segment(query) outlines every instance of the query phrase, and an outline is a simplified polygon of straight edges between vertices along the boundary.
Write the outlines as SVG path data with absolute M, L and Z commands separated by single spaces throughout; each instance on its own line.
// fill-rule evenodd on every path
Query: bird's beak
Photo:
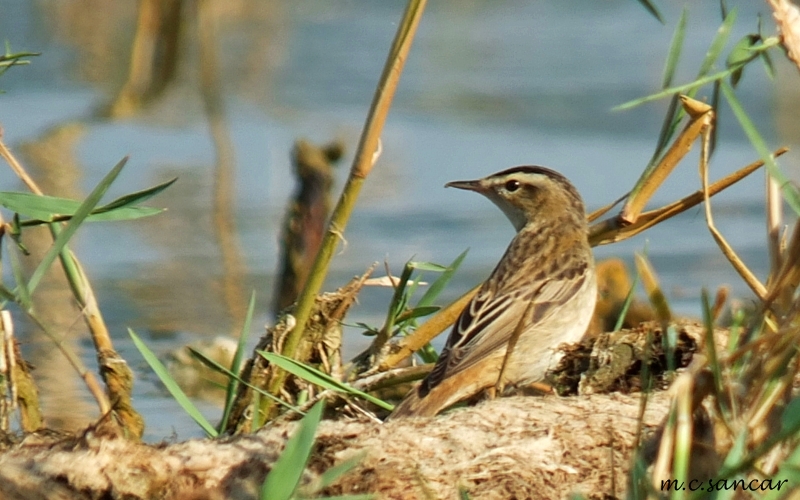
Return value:
M 480 180 L 472 180 L 468 181 L 456 181 L 448 182 L 444 187 L 451 187 L 460 189 L 473 191 L 481 193 L 485 192 L 485 189 L 483 185 Z

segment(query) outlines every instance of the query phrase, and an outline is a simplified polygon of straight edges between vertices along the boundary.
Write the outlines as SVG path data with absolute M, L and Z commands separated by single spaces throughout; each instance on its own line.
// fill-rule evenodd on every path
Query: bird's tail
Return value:
M 429 414 L 430 410 L 426 411 L 423 415 L 423 408 L 431 405 L 423 405 L 423 403 L 426 399 L 419 396 L 419 387 L 415 386 L 405 397 L 400 403 L 396 405 L 394 409 L 387 419 L 388 420 L 399 418 L 414 416 L 432 416 L 436 413 Z
M 480 362 L 470 367 L 446 377 L 443 381 L 431 389 L 424 397 L 420 397 L 418 387 L 413 388 L 409 393 L 394 409 L 387 420 L 408 417 L 433 417 L 443 410 L 458 402 L 475 395 L 484 389 L 494 386 L 497 380 L 498 369 L 494 367 L 495 363 Z

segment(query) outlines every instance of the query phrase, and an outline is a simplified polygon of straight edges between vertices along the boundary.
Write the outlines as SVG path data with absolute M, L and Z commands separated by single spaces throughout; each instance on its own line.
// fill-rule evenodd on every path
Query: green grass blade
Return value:
M 16 290 L 16 294 L 13 299 L 21 305 L 26 312 L 31 313 L 33 309 L 33 305 L 30 291 L 26 283 L 22 266 L 17 253 L 14 248 L 10 248 L 8 252 L 12 273 L 12 274 L 17 285 Z
M 257 432 L 262 426 L 263 424 L 262 418 L 263 414 L 261 410 L 262 407 L 261 402 L 261 397 L 263 393 L 259 391 L 255 391 L 253 395 L 253 399 L 252 406 L 253 410 L 251 419 L 250 432 L 253 433 Z
M 47 222 L 51 222 L 54 216 L 60 214 L 72 214 L 79 208 L 81 203 L 75 200 L 47 195 L 37 195 L 32 193 L 22 192 L 0 192 L 0 205 L 10 210 L 20 214 Z
M 101 222 L 124 221 L 134 220 L 154 216 L 163 212 L 167 209 L 148 207 L 128 207 L 98 214 L 90 214 L 85 220 L 85 222 Z M 46 219 L 27 219 L 20 222 L 20 227 L 31 227 L 58 222 L 67 222 L 72 219 L 72 215 L 55 215 Z
M 755 52 L 751 49 L 758 43 L 763 41 L 759 34 L 749 34 L 744 36 L 736 43 L 726 59 L 726 66 L 728 67 L 749 62 L 759 56 L 759 52 Z
M 711 308 L 710 299 L 707 291 L 704 287 L 701 293 L 703 312 L 703 320 L 705 331 L 705 339 L 709 362 L 709 366 L 713 374 L 715 389 L 718 401 L 722 403 L 725 401 L 723 389 L 722 375 L 717 353 L 716 346 L 714 339 L 714 325 Z
M 800 431 L 800 397 L 794 397 L 786 407 L 781 417 L 781 434 L 785 436 L 791 436 Z
M 15 296 L 13 292 L 1 284 L 0 285 L 0 295 L 3 299 L 3 301 L 0 305 L 0 310 L 5 309 L 6 305 L 5 301 L 16 301 L 17 297 Z
M 679 98 L 677 94 L 672 97 L 663 121 L 656 147 L 647 167 L 640 177 L 638 185 L 649 176 L 676 131 L 681 119 L 682 109 L 679 105 Z M 684 7 L 678 24 L 674 32 L 664 69 L 662 80 L 662 88 L 668 88 L 672 83 L 681 52 L 685 37 L 685 29 L 689 11 Z
M 177 181 L 177 177 L 170 180 L 152 187 L 136 192 L 128 194 L 116 199 L 109 203 L 97 209 L 96 213 L 108 212 L 135 205 L 135 204 L 143 202 L 157 195 L 165 190 Z
M 635 290 L 640 278 L 638 271 L 637 271 L 630 289 L 627 294 L 622 308 L 615 324 L 614 331 L 618 331 L 621 329 L 635 294 Z
M 422 275 L 423 274 L 419 273 L 408 287 L 407 290 L 407 297 L 412 297 L 416 292 L 422 279 Z
M 740 465 L 747 459 L 747 440 L 748 434 L 746 426 L 743 426 L 738 434 L 735 438 L 733 444 L 725 458 L 719 475 L 722 477 L 728 477 L 732 471 L 740 467 Z
M 407 264 L 412 268 L 421 271 L 444 272 L 447 268 L 438 264 L 429 262 L 423 262 L 411 261 Z
M 765 52 L 761 52 L 761 59 L 764 66 L 765 71 L 767 75 L 771 80 L 775 78 L 775 69 L 769 52 L 763 51 Z
M 297 488 L 313 449 L 315 433 L 324 409 L 324 401 L 319 401 L 301 421 L 298 429 L 287 442 L 284 450 L 273 465 L 261 488 L 260 496 L 261 500 L 290 500 Z
M 76 211 L 73 217 L 55 239 L 53 244 L 32 274 L 27 286 L 32 294 L 36 287 L 48 269 L 84 220 L 88 216 L 117 177 L 127 162 L 127 157 L 125 157 L 113 168 L 93 190 Z
M 410 261 L 406 263 L 397 283 L 394 287 L 394 293 L 387 312 L 387 316 L 384 324 L 379 333 L 387 342 L 392 334 L 397 316 L 403 312 L 407 304 L 408 297 L 405 293 L 406 287 L 413 271 L 412 261 Z
M 18 192 L 0 192 L 0 206 L 33 219 L 22 222 L 21 226 L 29 226 L 58 221 L 69 221 L 80 207 L 82 202 L 66 198 Z M 90 221 L 114 221 L 131 220 L 155 215 L 164 211 L 163 209 L 135 206 L 135 203 L 143 202 L 161 192 L 174 183 L 177 179 L 172 180 L 138 192 L 129 194 L 115 200 L 110 203 L 92 210 L 85 220 Z
M 65 222 L 70 220 L 75 212 L 80 208 L 81 202 L 72 199 L 18 192 L 0 192 L 0 205 L 16 213 L 32 218 L 21 222 L 21 226 L 28 226 L 39 225 L 54 222 Z M 141 218 L 161 213 L 163 209 L 133 206 L 125 206 L 109 209 L 105 207 L 97 207 L 86 217 L 86 221 L 102 221 L 129 220 Z
M 254 312 L 256 295 L 255 291 L 252 291 L 249 303 L 245 318 L 231 365 L 230 372 L 236 374 L 240 373 L 242 360 L 243 358 Z M 219 425 L 220 431 L 227 428 L 228 423 L 232 409 L 234 400 L 238 391 L 239 382 L 237 377 L 230 377 L 226 390 L 225 404 L 222 418 Z
M 714 109 L 716 123 L 721 123 L 720 121 L 721 111 L 719 106 L 720 102 L 720 81 L 713 83 L 713 87 L 710 106 Z M 708 157 L 709 159 L 713 157 L 718 141 L 719 127 L 715 126 L 711 128 L 709 142 Z
M 439 355 L 438 351 L 434 348 L 430 342 L 427 342 L 423 347 L 416 351 L 416 354 L 420 357 L 423 362 L 427 364 L 431 363 L 435 363 L 438 361 Z
M 689 83 L 671 87 L 645 97 L 632 100 L 612 108 L 612 111 L 620 111 L 630 109 L 645 103 L 671 96 L 674 94 L 689 94 L 691 90 L 727 77 L 735 71 L 739 67 L 727 69 L 707 76 L 699 78 Z
M 772 479 L 772 484 L 776 486 L 778 481 L 789 481 L 782 483 L 781 488 L 775 488 L 764 496 L 760 497 L 763 500 L 776 500 L 788 497 L 787 490 L 791 490 L 792 485 L 800 484 L 800 447 L 796 443 L 788 445 L 792 446 L 786 451 L 791 450 L 788 455 L 780 465 L 777 472 Z M 797 411 L 796 405 L 793 409 Z
M 257 393 L 273 400 L 290 410 L 303 414 L 299 408 L 291 405 L 277 397 L 243 379 L 236 373 L 225 367 L 194 348 L 188 347 L 190 354 L 196 359 L 209 368 L 225 375 L 231 379 L 250 388 Z
M 797 189 L 787 178 L 780 169 L 762 137 L 744 110 L 730 85 L 722 81 L 721 88 L 722 92 L 745 133 L 767 168 L 772 177 L 777 180 L 781 187 L 781 190 L 786 201 L 792 208 L 796 214 L 800 215 L 800 194 Z
M 685 38 L 686 26 L 688 15 L 688 9 L 684 5 L 670 45 L 662 79 L 662 88 L 668 88 L 672 83 L 676 67 L 679 60 Z
M 134 220 L 149 217 L 160 214 L 166 210 L 162 208 L 134 206 L 132 207 L 126 207 L 92 214 L 86 218 L 87 222 L 101 222 L 124 221 Z
M 389 411 L 393 410 L 394 406 L 370 395 L 338 380 L 314 368 L 287 357 L 274 353 L 263 351 L 257 351 L 259 355 L 286 371 L 307 381 L 323 388 L 360 397 L 380 407 Z
M 408 310 L 398 318 L 403 321 L 407 321 L 415 318 L 427 316 L 436 312 L 441 309 L 439 306 L 421 306 Z
M 448 266 L 443 271 L 437 280 L 433 282 L 421 299 L 417 303 L 416 307 L 430 306 L 449 282 L 461 264 L 470 249 L 466 249 Z
M 736 8 L 732 8 L 728 13 L 719 28 L 706 54 L 698 72 L 698 77 L 705 76 L 723 51 L 730 35 L 732 27 L 736 20 L 738 12 Z
M 632 108 L 648 102 L 664 98 L 676 93 L 681 93 L 693 96 L 695 89 L 712 82 L 726 78 L 743 66 L 737 65 L 727 69 L 707 76 L 701 77 L 689 83 L 672 87 L 648 96 L 632 100 L 612 108 L 612 111 L 620 111 Z M 759 45 L 752 48 L 751 50 L 761 53 L 779 44 L 777 38 L 771 37 Z
M 670 87 L 675 68 L 677 64 L 685 34 L 686 11 L 684 8 L 672 41 L 665 68 L 662 87 L 666 87 L 662 91 L 643 98 L 633 100 L 612 108 L 613 112 L 632 108 L 649 101 L 660 99 L 675 94 L 683 93 L 693 97 L 699 87 L 720 78 L 726 77 L 733 72 L 734 68 L 708 76 L 706 75 L 724 48 L 732 26 L 736 19 L 736 9 L 732 10 L 726 17 L 716 34 L 702 62 L 696 79 L 688 84 Z
M 321 474 L 317 490 L 321 490 L 329 486 L 361 463 L 366 456 L 366 452 L 361 452 L 339 464 L 329 468 Z
M 216 430 L 201 413 L 186 395 L 170 375 L 167 369 L 150 349 L 146 345 L 133 330 L 129 328 L 128 332 L 134 344 L 152 369 L 173 397 L 186 412 L 206 433 L 209 437 L 216 437 L 218 434 Z

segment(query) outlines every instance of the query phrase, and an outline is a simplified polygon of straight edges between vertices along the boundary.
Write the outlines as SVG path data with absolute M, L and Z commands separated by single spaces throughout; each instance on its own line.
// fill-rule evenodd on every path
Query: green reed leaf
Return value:
M 159 194 L 168 188 L 177 181 L 177 177 L 170 180 L 152 187 L 139 191 L 122 196 L 103 206 L 98 208 L 94 213 L 99 213 L 112 211 L 131 206 L 145 201 Z
M 298 486 L 311 454 L 314 444 L 316 429 L 320 421 L 325 405 L 325 401 L 319 401 L 301 421 L 298 429 L 288 440 L 283 451 L 274 464 L 262 486 L 260 496 L 261 500 L 290 500 Z
M 216 371 L 225 375 L 239 384 L 245 385 L 251 389 L 256 393 L 269 398 L 282 405 L 289 410 L 302 414 L 304 413 L 298 407 L 291 405 L 279 398 L 256 386 L 241 378 L 239 374 L 225 367 L 207 356 L 203 353 L 190 346 L 186 347 L 192 356 L 210 369 Z M 254 407 L 259 406 L 254 403 Z
M 732 29 L 737 17 L 738 11 L 734 8 L 728 12 L 719 28 L 700 66 L 698 73 L 698 78 L 704 76 L 710 71 L 713 66 L 715 61 L 719 58 L 726 45 Z
M 626 295 L 623 305 L 614 327 L 614 331 L 618 331 L 621 329 L 635 294 L 635 290 L 638 284 L 639 280 L 639 274 L 637 270 L 630 288 Z
M 438 306 L 422 306 L 407 310 L 398 317 L 398 321 L 406 321 L 420 317 L 427 316 L 436 312 L 441 308 Z
M 26 312 L 31 313 L 33 310 L 33 305 L 30 290 L 27 285 L 22 266 L 17 252 L 12 247 L 8 253 L 13 277 L 16 283 L 16 293 L 13 300 L 14 300 L 20 304 Z
M 417 302 L 417 307 L 430 306 L 449 282 L 463 261 L 469 250 L 468 248 L 459 255 L 456 258 L 450 265 L 443 269 L 441 274 L 437 280 L 433 282 L 421 299 Z
M 329 468 L 321 475 L 317 486 L 317 490 L 323 489 L 329 486 L 361 463 L 366 456 L 366 452 L 362 451 L 336 465 Z M 326 497 L 326 500 L 330 500 L 331 497 Z M 371 495 L 366 498 L 372 498 Z
M 67 243 L 95 207 L 107 190 L 117 177 L 122 170 L 126 163 L 128 158 L 126 157 L 119 161 L 115 166 L 101 181 L 92 191 L 75 212 L 73 216 L 63 229 L 55 238 L 54 242 L 37 267 L 32 274 L 28 283 L 28 287 L 31 293 L 32 293 L 50 266 L 65 247 Z
M 657 100 L 677 94 L 687 94 L 696 88 L 726 77 L 733 73 L 737 68 L 731 68 L 705 77 L 699 78 L 689 83 L 671 87 L 645 97 L 640 98 L 629 101 L 612 108 L 612 111 L 620 111 L 630 109 L 651 101 Z
M 189 416 L 201 427 L 208 436 L 215 437 L 219 434 L 217 431 L 202 414 L 178 385 L 158 358 L 146 345 L 141 339 L 133 330 L 129 328 L 128 332 L 134 344 L 142 355 L 145 360 L 158 377 L 168 391 Z
M 66 198 L 28 193 L 18 192 L 0 192 L 0 206 L 33 219 L 21 222 L 21 226 L 31 226 L 54 222 L 65 222 L 70 220 L 81 206 L 82 202 Z M 150 198 L 161 192 L 174 183 L 177 179 L 172 180 L 144 190 L 121 197 L 103 206 L 93 209 L 85 220 L 90 222 L 103 221 L 120 221 L 137 219 L 158 214 L 165 210 L 157 208 L 133 206 Z
M 37 195 L 32 193 L 22 192 L 0 192 L 0 205 L 19 214 L 38 219 L 43 222 L 52 222 L 55 216 L 65 214 L 72 215 L 77 211 L 81 204 L 81 202 L 75 200 L 45 195 Z
M 676 67 L 679 60 L 685 38 L 686 26 L 688 15 L 688 8 L 684 6 L 673 36 L 668 53 L 662 80 L 662 88 L 668 88 L 672 83 Z
M 255 305 L 256 294 L 254 289 L 251 295 L 244 321 L 229 372 L 236 374 L 240 373 L 242 361 L 249 333 Z M 234 402 L 238 389 L 239 382 L 238 377 L 230 377 L 226 389 L 225 403 L 222 416 L 218 428 L 220 432 L 227 428 L 228 423 Z
M 393 410 L 394 406 L 336 379 L 312 367 L 308 366 L 293 359 L 285 357 L 279 354 L 263 351 L 256 352 L 272 363 L 286 371 L 309 382 L 326 389 L 359 397 L 389 411 Z
M 726 398 L 724 396 L 724 390 L 722 374 L 722 368 L 719 362 L 714 336 L 714 321 L 712 313 L 712 308 L 708 292 L 704 287 L 701 292 L 703 319 L 705 334 L 706 349 L 708 356 L 708 364 L 713 376 L 715 391 L 717 399 L 723 407 L 723 411 L 727 410 Z
M 421 271 L 446 272 L 447 268 L 441 265 L 429 262 L 421 262 L 409 261 L 407 265 L 411 268 Z
M 729 54 L 726 63 L 726 67 L 740 66 L 738 70 L 731 75 L 731 85 L 735 88 L 743 75 L 744 65 L 759 57 L 759 53 L 752 50 L 756 43 L 761 42 L 761 37 L 757 34 L 749 34 L 740 39 Z

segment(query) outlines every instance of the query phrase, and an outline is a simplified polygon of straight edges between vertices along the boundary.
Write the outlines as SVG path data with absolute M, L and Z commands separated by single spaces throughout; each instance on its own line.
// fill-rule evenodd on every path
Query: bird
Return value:
M 516 234 L 491 274 L 460 314 L 432 371 L 394 409 L 388 419 L 417 416 L 430 417 L 465 399 L 511 385 L 522 386 L 543 380 L 547 370 L 553 368 L 563 355 L 556 349 L 563 343 L 575 343 L 582 338 L 591 320 L 597 297 L 597 288 L 593 254 L 588 239 L 588 223 L 582 198 L 575 187 L 560 173 L 542 166 L 517 166 L 477 180 L 448 182 L 445 186 L 476 192 L 485 196 L 503 212 L 515 228 Z

